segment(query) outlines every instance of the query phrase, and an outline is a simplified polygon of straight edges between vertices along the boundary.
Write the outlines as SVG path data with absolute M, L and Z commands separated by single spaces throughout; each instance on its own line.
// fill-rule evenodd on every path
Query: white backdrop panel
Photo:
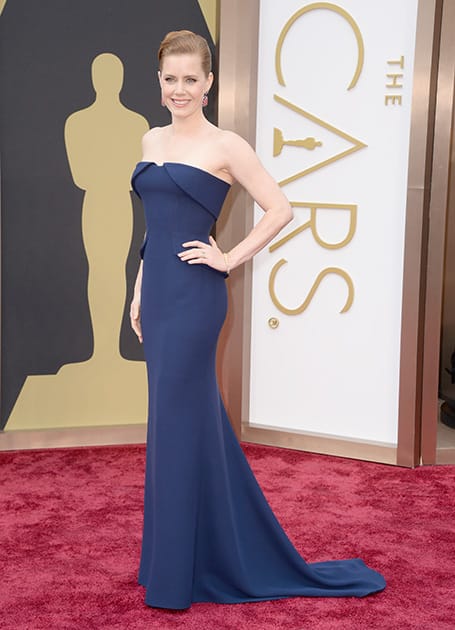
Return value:
M 317 242 L 307 228 L 273 251 L 266 247 L 253 261 L 253 286 L 250 424 L 313 432 L 396 444 L 397 440 L 401 307 L 407 172 L 417 8 L 417 0 L 383 1 L 345 0 L 334 3 L 262 0 L 260 14 L 257 127 L 257 152 L 266 167 L 280 183 L 289 200 L 302 205 L 294 207 L 295 219 L 275 238 L 274 244 L 310 219 L 310 209 L 302 204 L 332 204 L 339 207 L 315 211 L 317 231 L 322 241 L 338 245 L 347 237 L 350 225 L 355 228 L 349 243 L 330 249 Z M 275 60 L 280 34 L 290 18 L 309 5 L 315 8 L 295 18 L 284 38 L 280 57 L 284 86 L 278 81 Z M 296 315 L 282 311 L 297 308 L 307 296 L 318 275 L 330 267 L 342 271 L 324 275 L 306 309 Z M 269 283 L 274 266 L 282 259 L 288 261 L 277 270 L 274 285 L 276 304 L 272 299 Z M 319 144 L 311 149 L 285 142 L 313 138 Z M 347 301 L 348 283 L 352 282 L 353 303 L 344 314 L 340 312 Z M 338 205 L 356 208 L 357 224 L 351 224 L 352 212 Z M 279 320 L 278 328 L 271 328 L 268 321 L 271 316 Z M 358 67 L 360 74 L 352 89 L 348 89 Z M 289 182 L 294 175 L 313 167 L 311 171 Z M 262 209 L 255 208 L 255 221 L 262 217 Z M 349 149 L 357 149 L 343 157 L 336 157 Z M 363 65 L 358 61 L 363 42 Z M 394 78 L 386 74 L 402 74 Z

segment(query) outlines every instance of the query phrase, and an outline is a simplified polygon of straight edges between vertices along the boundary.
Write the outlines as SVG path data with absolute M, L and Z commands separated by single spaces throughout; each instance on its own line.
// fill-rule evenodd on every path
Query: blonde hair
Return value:
M 161 71 L 164 57 L 171 55 L 188 54 L 198 54 L 201 59 L 201 64 L 205 75 L 208 76 L 211 71 L 212 60 L 211 56 L 211 52 L 207 42 L 203 37 L 188 30 L 182 30 L 178 31 L 171 31 L 165 36 L 160 45 L 158 54 L 159 67 Z

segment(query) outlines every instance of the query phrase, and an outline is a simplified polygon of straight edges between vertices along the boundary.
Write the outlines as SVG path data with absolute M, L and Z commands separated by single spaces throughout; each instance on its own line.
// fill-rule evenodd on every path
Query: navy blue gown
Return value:
M 226 314 L 227 300 L 225 274 L 202 264 L 190 265 L 178 258 L 183 242 L 196 239 L 206 242 L 229 189 L 229 184 L 205 171 L 187 164 L 166 162 L 162 165 L 143 161 L 136 166 L 132 179 L 133 188 L 142 200 L 146 218 L 146 236 L 141 251 L 143 270 L 141 298 L 141 321 L 149 387 L 149 397 L 142 551 L 139 572 L 139 583 L 146 587 L 145 602 L 148 606 L 173 609 L 186 609 L 194 602 L 236 603 L 304 596 L 364 596 L 381 590 L 386 586 L 383 577 L 358 559 L 307 564 L 299 554 L 276 519 L 257 482 L 228 420 L 216 382 L 215 361 L 218 336 Z

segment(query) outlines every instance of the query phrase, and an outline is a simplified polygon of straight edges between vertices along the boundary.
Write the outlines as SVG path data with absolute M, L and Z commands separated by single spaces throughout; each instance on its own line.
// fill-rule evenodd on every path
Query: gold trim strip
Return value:
M 396 464 L 397 449 L 395 445 L 358 440 L 350 440 L 345 438 L 304 432 L 289 431 L 276 428 L 253 426 L 245 424 L 242 427 L 242 441 L 251 442 L 277 447 L 281 447 L 322 454 L 389 464 Z
M 259 0 L 220 0 L 220 24 L 218 121 L 221 128 L 232 130 L 238 133 L 254 146 L 256 133 L 257 69 L 259 14 Z M 229 308 L 218 346 L 218 375 L 223 397 L 229 417 L 237 436 L 241 434 L 241 418 L 247 416 L 249 407 L 250 350 L 251 336 L 251 303 L 252 263 L 248 262 L 232 271 L 227 286 L 229 297 Z M 254 204 L 246 191 L 234 184 L 217 225 L 216 234 L 218 243 L 223 250 L 229 250 L 246 236 L 253 227 Z
M 415 63 L 414 69 L 408 177 L 403 277 L 399 393 L 398 442 L 397 463 L 404 466 L 414 466 L 420 464 L 420 434 L 422 373 L 423 289 L 425 259 L 425 214 L 428 210 L 431 157 L 432 131 L 431 122 L 434 114 L 435 88 L 434 79 L 436 66 L 435 43 L 438 39 L 440 19 L 440 0 L 419 0 L 417 21 Z
M 146 438 L 147 424 L 137 424 L 96 427 L 83 427 L 59 429 L 20 430 L 0 432 L 0 451 L 23 450 L 91 446 L 133 444 L 145 444 Z
M 437 448 L 437 435 L 439 407 L 438 401 L 442 310 L 444 270 L 444 261 L 450 179 L 450 163 L 455 121 L 454 95 L 455 77 L 455 40 L 453 36 L 453 25 L 455 21 L 455 2 L 444 2 L 443 9 L 441 31 L 436 105 L 430 204 L 429 209 L 428 257 L 426 273 L 425 319 L 424 328 L 422 399 L 422 460 L 424 464 L 433 464 L 439 461 L 439 448 Z M 455 455 L 451 462 L 455 463 Z

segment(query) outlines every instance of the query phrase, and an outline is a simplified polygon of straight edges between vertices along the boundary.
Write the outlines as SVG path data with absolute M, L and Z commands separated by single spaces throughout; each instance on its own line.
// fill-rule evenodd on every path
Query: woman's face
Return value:
M 202 68 L 200 55 L 195 54 L 178 54 L 164 57 L 159 77 L 163 101 L 166 106 L 174 116 L 185 117 L 189 116 L 201 109 L 204 93 L 209 91 L 213 81 L 212 73 L 207 77 Z

